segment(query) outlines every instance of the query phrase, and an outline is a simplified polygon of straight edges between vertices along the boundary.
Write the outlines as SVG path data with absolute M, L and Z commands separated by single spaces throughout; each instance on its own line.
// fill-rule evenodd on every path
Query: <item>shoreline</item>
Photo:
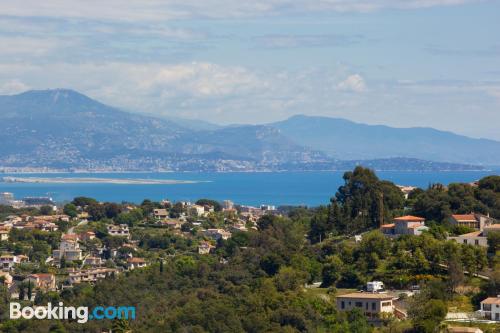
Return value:
M 122 179 L 112 178 L 103 178 L 81 177 L 70 178 L 60 177 L 47 178 L 37 177 L 3 177 L 0 182 L 9 183 L 29 183 L 52 184 L 104 184 L 127 185 L 163 185 L 186 184 L 191 184 L 207 182 L 210 181 L 175 180 L 171 179 L 164 180 L 160 179 L 134 179 L 126 178 Z

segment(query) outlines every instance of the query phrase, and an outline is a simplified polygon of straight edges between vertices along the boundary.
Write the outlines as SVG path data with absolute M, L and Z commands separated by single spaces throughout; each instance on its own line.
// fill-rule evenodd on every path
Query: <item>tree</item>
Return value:
M 448 285 L 449 289 L 453 292 L 455 292 L 456 288 L 462 283 L 463 283 L 464 279 L 463 267 L 459 259 L 456 255 L 453 255 L 448 261 Z
M 77 217 L 78 213 L 77 207 L 73 204 L 71 203 L 69 203 L 65 205 L 63 209 L 64 214 L 65 214 L 73 218 Z
M 327 257 L 327 261 L 323 267 L 322 272 L 322 287 L 326 287 L 333 286 L 338 282 L 341 276 L 344 264 L 340 258 L 336 255 Z
M 54 211 L 52 206 L 45 205 L 47 206 L 44 206 L 40 207 L 40 214 L 43 215 L 51 215 L 55 212 Z
M 444 319 L 447 313 L 447 307 L 445 303 L 441 300 L 432 299 L 426 302 L 425 306 L 418 308 L 419 311 L 411 310 L 412 320 L 414 327 L 417 332 L 428 333 L 432 333 L 436 331 L 436 329 Z
M 209 199 L 200 199 L 196 201 L 196 203 L 197 205 L 204 206 L 206 205 L 214 207 L 214 211 L 218 212 L 221 211 L 222 211 L 222 207 L 220 203 L 218 201 Z

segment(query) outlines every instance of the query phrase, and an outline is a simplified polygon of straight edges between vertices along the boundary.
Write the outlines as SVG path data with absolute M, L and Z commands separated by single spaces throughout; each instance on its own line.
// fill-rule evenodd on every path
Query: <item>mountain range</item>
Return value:
M 36 168 L 43 167 L 68 170 L 122 170 L 218 171 L 319 170 L 343 170 L 359 164 L 364 164 L 376 169 L 393 170 L 476 170 L 492 165 L 500 165 L 500 142 L 482 139 L 474 139 L 429 128 L 397 128 L 360 124 L 343 119 L 303 116 L 295 116 L 283 121 L 262 125 L 242 125 L 222 126 L 196 120 L 173 118 L 163 118 L 128 112 L 103 104 L 73 90 L 57 89 L 29 91 L 16 95 L 0 96 L 0 168 Z

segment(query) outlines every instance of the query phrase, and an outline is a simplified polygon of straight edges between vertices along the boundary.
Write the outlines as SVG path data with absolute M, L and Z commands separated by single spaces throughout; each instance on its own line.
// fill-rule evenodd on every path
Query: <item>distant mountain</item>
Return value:
M 398 157 L 412 158 L 442 162 L 478 165 L 500 165 L 500 142 L 483 139 L 475 139 L 451 133 L 430 128 L 396 128 L 379 125 L 369 125 L 357 123 L 344 119 L 298 115 L 283 121 L 268 125 L 279 129 L 285 135 L 297 143 L 326 153 L 331 157 L 344 160 L 377 159 L 384 159 Z
M 453 134 L 427 129 L 395 129 L 357 124 L 343 120 L 297 116 L 282 122 L 265 125 L 237 125 L 224 127 L 194 120 L 155 117 L 127 112 L 101 103 L 75 91 L 64 89 L 29 91 L 18 95 L 0 96 L 0 167 L 15 168 L 35 168 L 44 167 L 69 170 L 112 170 L 231 171 L 322 170 L 349 170 L 355 165 L 362 164 L 381 170 L 464 170 L 479 169 L 475 165 L 499 158 L 478 153 L 490 149 L 493 154 L 498 151 L 494 141 L 468 139 Z M 460 163 L 447 163 L 423 161 L 429 159 L 440 161 L 457 161 Z M 461 152 L 447 151 L 446 146 Z M 385 158 L 399 155 L 404 158 Z
M 57 89 L 41 91 L 30 91 L 17 95 L 0 97 L 0 166 L 45 166 L 55 168 L 101 169 L 118 170 L 232 170 L 279 169 L 293 165 L 300 169 L 307 164 L 329 161 L 325 154 L 297 145 L 274 128 L 263 126 L 247 126 L 219 129 L 208 124 L 196 128 L 185 125 L 187 121 L 177 121 L 129 113 L 103 104 L 72 90 Z

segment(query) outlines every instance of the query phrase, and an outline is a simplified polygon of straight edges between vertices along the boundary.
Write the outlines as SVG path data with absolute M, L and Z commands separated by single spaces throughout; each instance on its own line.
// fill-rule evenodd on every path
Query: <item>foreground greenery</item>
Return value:
M 113 327 L 117 332 L 289 332 L 437 332 L 450 306 L 468 310 L 475 308 L 484 297 L 500 295 L 499 235 L 491 235 L 489 249 L 446 241 L 446 235 L 459 232 L 447 224 L 446 219 L 452 213 L 482 212 L 500 218 L 500 177 L 488 177 L 480 181 L 477 187 L 461 184 L 450 185 L 448 189 L 437 184 L 425 190 L 415 190 L 406 201 L 400 190 L 392 183 L 379 180 L 372 171 L 360 167 L 344 175 L 345 185 L 340 188 L 327 206 L 312 208 L 291 208 L 286 216 L 264 215 L 258 222 L 258 231 L 235 232 L 230 239 L 218 243 L 215 255 L 200 256 L 195 253 L 196 238 L 187 238 L 162 229 L 148 227 L 149 213 L 160 204 L 149 201 L 126 213 L 121 205 L 111 204 L 101 205 L 89 198 L 78 198 L 64 210 L 69 214 L 77 214 L 76 207 L 87 206 L 92 221 L 81 229 L 96 230 L 98 241 L 112 247 L 117 240 L 106 234 L 106 223 L 126 223 L 132 227 L 133 238 L 139 241 L 138 253 L 155 263 L 148 268 L 125 273 L 100 282 L 94 286 L 81 284 L 60 293 L 38 293 L 36 304 L 64 301 L 65 305 L 87 306 L 108 305 L 128 305 L 137 307 L 137 319 L 129 321 L 93 321 L 83 325 L 69 322 L 31 321 L 7 321 L 8 299 L 5 289 L 0 294 L 1 332 L 100 332 Z M 360 311 L 340 312 L 335 307 L 334 296 L 342 293 L 342 288 L 358 289 L 374 279 L 383 281 L 391 289 L 406 289 L 418 284 L 423 289 L 419 295 L 407 300 L 409 320 L 402 323 L 391 317 L 382 318 L 382 327 L 373 328 Z M 394 240 L 385 237 L 377 230 L 379 225 L 403 214 L 415 214 L 428 218 L 431 230 L 419 237 L 404 236 Z M 58 235 L 52 236 L 43 233 L 16 231 L 11 235 L 14 241 L 10 246 L 19 253 L 28 253 L 33 261 L 42 261 L 57 244 Z M 219 207 L 203 223 L 203 227 L 218 227 L 224 225 L 224 216 Z M 463 275 L 465 271 L 489 275 L 489 281 Z M 176 217 L 182 211 L 174 205 L 168 208 L 170 215 Z M 312 289 L 304 286 L 319 281 L 322 288 Z M 362 240 L 356 243 L 351 236 L 362 232 Z M 40 270 L 50 269 L 40 264 Z

